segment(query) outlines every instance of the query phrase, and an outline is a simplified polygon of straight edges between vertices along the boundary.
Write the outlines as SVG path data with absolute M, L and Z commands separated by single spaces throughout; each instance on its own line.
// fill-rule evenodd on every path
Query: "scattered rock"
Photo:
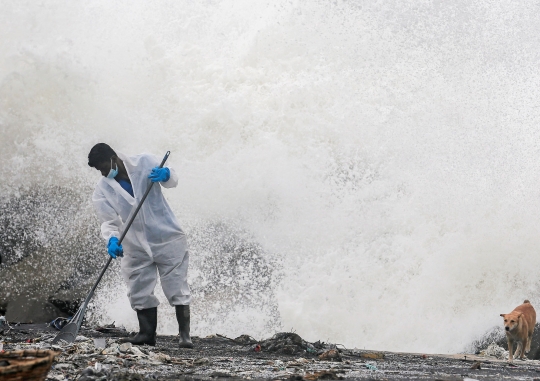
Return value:
M 473 364 L 470 369 L 476 370 L 480 370 L 481 368 L 481 363 L 477 361 L 478 362 L 473 363 Z

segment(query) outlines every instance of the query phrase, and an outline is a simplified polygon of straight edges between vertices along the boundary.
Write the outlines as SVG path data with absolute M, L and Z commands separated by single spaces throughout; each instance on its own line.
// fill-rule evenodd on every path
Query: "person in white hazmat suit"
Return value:
M 121 272 L 128 286 L 128 296 L 132 308 L 136 311 L 139 323 L 139 334 L 123 340 L 138 345 L 156 345 L 157 312 L 158 300 L 154 294 L 158 273 L 165 296 L 171 305 L 175 307 L 180 333 L 179 346 L 185 348 L 194 347 L 190 338 L 190 311 L 189 306 L 191 299 L 187 278 L 189 255 L 186 237 L 162 193 L 162 188 L 172 188 L 177 186 L 178 178 L 174 170 L 169 167 L 159 168 L 160 159 L 153 155 L 143 153 L 134 157 L 115 152 L 108 144 L 98 143 L 91 150 L 88 156 L 88 165 L 100 171 L 103 176 L 96 185 L 92 198 L 98 216 L 101 222 L 101 232 L 106 241 L 109 255 L 114 258 L 121 257 Z M 150 181 L 159 182 L 160 186 L 153 186 L 138 214 L 120 246 L 119 239 L 124 227 L 145 193 Z

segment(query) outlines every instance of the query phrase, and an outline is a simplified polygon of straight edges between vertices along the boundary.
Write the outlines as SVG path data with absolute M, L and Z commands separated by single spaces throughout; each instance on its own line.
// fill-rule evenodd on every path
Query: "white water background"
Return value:
M 238 305 L 215 316 L 194 299 L 193 334 L 222 333 L 231 336 L 246 333 L 261 338 L 280 330 L 294 330 L 307 340 L 330 340 L 350 347 L 423 352 L 458 352 L 526 298 L 538 305 L 540 185 L 539 39 L 540 3 L 529 1 L 243 1 L 0 1 L 0 190 L 5 197 L 28 187 L 60 184 L 90 194 L 100 174 L 86 165 L 91 145 L 105 141 L 124 154 L 172 152 L 169 163 L 181 174 L 179 187 L 165 192 L 187 234 L 211 223 L 223 223 L 260 245 L 274 271 L 272 288 L 259 296 L 277 307 L 279 322 L 268 325 L 267 310 Z M 113 278 L 95 296 L 102 321 L 136 327 L 135 315 L 129 308 L 121 278 Z M 160 309 L 160 333 L 175 333 L 172 310 L 164 303 Z M 190 270 L 190 280 L 199 276 L 196 257 Z M 212 241 L 211 232 L 201 238 Z

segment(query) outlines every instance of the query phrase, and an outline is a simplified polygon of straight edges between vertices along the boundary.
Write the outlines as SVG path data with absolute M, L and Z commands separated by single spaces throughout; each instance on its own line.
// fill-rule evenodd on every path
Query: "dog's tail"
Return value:
M 526 301 L 525 299 L 523 303 L 529 303 L 530 305 L 530 301 L 526 299 Z

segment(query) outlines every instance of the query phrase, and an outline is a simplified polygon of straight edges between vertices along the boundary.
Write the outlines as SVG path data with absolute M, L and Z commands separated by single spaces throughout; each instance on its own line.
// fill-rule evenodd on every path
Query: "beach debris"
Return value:
M 101 353 L 103 355 L 116 354 L 120 353 L 119 349 L 119 345 L 115 343 L 112 343 L 111 345 L 104 349 Z
M 253 346 L 253 351 L 257 352 L 261 352 L 262 349 L 260 344 L 257 344 Z
M 287 363 L 287 367 L 303 367 L 307 364 L 311 362 L 311 361 L 304 358 L 299 358 L 293 361 L 290 361 Z
M 119 344 L 118 350 L 122 353 L 126 353 L 131 352 L 132 344 L 131 342 L 127 342 L 120 345 Z
M 130 349 L 129 353 L 130 353 L 135 356 L 142 357 L 148 356 L 140 349 L 140 348 L 136 346 L 131 346 Z
M 364 352 L 360 353 L 360 355 L 361 358 L 370 359 L 374 359 L 372 360 L 379 359 L 383 359 L 385 358 L 385 354 L 382 352 Z
M 475 370 L 480 370 L 481 368 L 481 363 L 478 361 L 474 362 L 473 365 L 469 368 Z
M 127 330 L 123 327 L 117 327 L 115 326 L 115 322 L 112 323 L 107 325 L 102 326 L 98 326 L 94 328 L 97 331 L 103 333 L 114 334 L 118 336 L 127 336 L 128 334 Z
M 71 318 L 58 317 L 57 318 L 50 322 L 49 325 L 54 328 L 58 330 L 62 330 L 63 327 L 69 323 L 70 319 Z
M 55 374 L 54 372 L 50 372 L 47 376 L 47 380 L 62 381 L 66 379 L 64 375 L 60 373 Z
M 437 359 L 426 355 L 426 359 L 422 360 L 422 354 L 398 354 L 386 353 L 391 361 L 381 362 L 385 353 L 360 349 L 332 348 L 330 344 L 316 344 L 323 348 L 316 348 L 319 356 L 314 356 L 305 349 L 295 356 L 281 353 L 279 348 L 272 354 L 264 350 L 260 353 L 253 353 L 254 344 L 253 339 L 246 335 L 244 339 L 229 339 L 217 336 L 208 339 L 198 338 L 194 340 L 197 350 L 193 352 L 178 351 L 175 338 L 160 336 L 156 347 L 134 345 L 130 343 L 119 343 L 119 337 L 101 334 L 90 328 L 83 328 L 80 335 L 85 338 L 61 348 L 62 352 L 50 372 L 48 380 L 105 381 L 173 380 L 178 379 L 184 380 L 251 379 L 293 381 L 315 381 L 347 379 L 394 379 L 390 374 L 401 374 L 398 378 L 418 375 L 418 379 L 449 381 L 466 380 L 471 381 L 477 369 L 482 369 L 489 360 L 485 358 L 463 361 L 463 355 Z M 28 334 L 0 336 L 4 343 L 4 349 L 51 348 L 49 327 L 43 332 L 28 330 Z M 511 371 L 516 379 L 523 377 L 530 379 L 539 374 L 534 363 L 534 368 L 527 366 L 511 368 L 504 364 L 507 371 Z M 291 336 L 278 337 L 272 343 L 301 347 L 305 341 L 294 341 Z M 333 362 L 337 358 L 342 358 L 342 362 Z M 32 343 L 26 343 L 28 337 Z M 477 363 L 483 366 L 476 368 Z
M 504 359 L 508 358 L 508 351 L 498 345 L 494 342 L 490 344 L 489 344 L 487 348 L 483 350 L 480 351 L 479 356 L 488 357 L 494 357 L 498 359 Z
M 54 364 L 54 369 L 57 370 L 68 370 L 74 368 L 74 365 L 69 363 L 59 363 L 55 365 Z
M 252 337 L 248 335 L 244 334 L 244 335 L 239 336 L 232 341 L 234 341 L 240 344 L 245 345 L 249 345 L 258 343 L 258 341 Z
M 192 365 L 195 366 L 199 366 L 206 365 L 210 363 L 210 360 L 207 358 L 199 358 L 194 360 L 193 359 Z
M 376 365 L 368 363 L 365 363 L 364 366 L 368 369 L 373 371 L 377 371 L 378 370 L 376 366 Z
M 106 339 L 104 338 L 94 338 L 93 341 L 95 347 L 99 349 L 105 349 L 107 345 L 106 343 Z
M 322 353 L 322 354 L 318 356 L 319 360 L 326 361 L 342 361 L 341 355 L 337 349 L 332 349 Z
M 331 370 L 325 370 L 321 371 L 312 373 L 307 373 L 303 378 L 308 381 L 323 380 L 327 379 L 328 380 L 339 380 L 343 379 L 343 377 L 338 375 L 335 371 Z
M 445 374 L 440 374 L 435 377 L 434 381 L 463 381 L 463 377 L 459 375 Z
M 277 333 L 271 338 L 260 342 L 261 350 L 267 352 L 275 352 L 283 354 L 290 354 L 292 355 L 306 351 L 308 347 L 308 343 L 299 336 L 298 334 L 290 332 L 284 332 L 280 333 Z
M 88 367 L 81 372 L 81 376 L 76 381 L 100 381 L 104 380 L 115 381 L 144 381 L 145 379 L 142 375 L 137 373 L 124 371 L 109 371 L 102 369 L 98 370 L 94 368 Z
M 210 377 L 215 378 L 229 378 L 233 375 L 225 370 L 216 370 L 210 374 Z

